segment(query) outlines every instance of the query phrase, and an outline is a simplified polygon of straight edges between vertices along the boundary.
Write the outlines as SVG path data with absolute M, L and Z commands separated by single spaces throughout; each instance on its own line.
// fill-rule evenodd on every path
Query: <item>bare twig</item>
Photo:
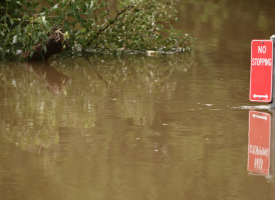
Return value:
M 118 14 L 119 13 L 115 5 L 112 0 L 110 0 L 110 1 L 116 10 Z
M 105 0 L 106 4 L 106 5 L 107 18 L 109 19 L 109 15 L 108 2 L 109 1 Z

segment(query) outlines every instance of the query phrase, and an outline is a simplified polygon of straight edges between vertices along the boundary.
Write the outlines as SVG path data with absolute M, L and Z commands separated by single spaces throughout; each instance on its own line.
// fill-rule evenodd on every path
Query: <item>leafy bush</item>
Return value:
M 194 40 L 190 35 L 175 31 L 170 22 L 171 19 L 176 19 L 176 11 L 172 5 L 162 3 L 155 0 L 122 0 L 118 2 L 118 6 L 111 0 L 63 0 L 59 1 L 49 0 L 44 0 L 39 3 L 37 0 L 5 0 L 0 6 L 0 41 L 0 51 L 1 59 L 6 59 L 16 57 L 20 57 L 20 52 L 32 51 L 33 46 L 40 43 L 45 53 L 47 49 L 44 43 L 47 41 L 52 27 L 56 25 L 60 25 L 64 32 L 60 32 L 64 38 L 68 40 L 70 47 L 65 56 L 69 56 L 73 53 L 89 53 L 93 52 L 102 53 L 111 53 L 115 55 L 119 52 L 143 52 L 147 50 L 170 51 L 174 51 L 189 50 Z M 163 32 L 168 32 L 168 37 L 162 37 Z M 47 6 L 41 6 L 41 3 L 47 4 Z M 164 30 L 164 26 L 169 28 Z

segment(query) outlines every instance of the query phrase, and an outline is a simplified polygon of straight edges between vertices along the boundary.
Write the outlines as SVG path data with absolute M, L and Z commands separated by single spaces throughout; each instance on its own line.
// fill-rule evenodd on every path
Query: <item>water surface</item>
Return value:
M 249 110 L 254 107 L 264 113 L 270 113 L 265 104 L 249 102 L 250 45 L 251 39 L 268 39 L 272 34 L 274 5 L 273 1 L 227 1 L 178 1 L 179 19 L 176 28 L 190 33 L 199 39 L 195 44 L 193 53 L 186 52 L 178 55 L 161 55 L 157 57 L 147 57 L 143 55 L 130 55 L 119 58 L 100 57 L 56 59 L 46 63 L 26 63 L 4 62 L 0 63 L 0 199 L 6 200 L 71 199 L 227 199 L 274 199 L 272 139 L 273 130 L 271 131 L 270 156 L 270 168 L 268 173 L 252 173 L 248 170 L 249 118 Z

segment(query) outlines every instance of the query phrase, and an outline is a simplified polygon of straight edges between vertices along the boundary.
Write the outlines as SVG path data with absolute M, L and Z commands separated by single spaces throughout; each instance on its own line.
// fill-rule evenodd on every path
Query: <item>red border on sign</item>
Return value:
M 264 41 L 272 42 L 272 63 L 271 68 L 272 68 L 271 72 L 272 70 L 271 75 L 271 90 L 269 95 L 270 99 L 271 100 L 259 100 L 251 99 L 251 83 L 252 71 L 252 67 L 251 60 L 250 61 L 250 80 L 249 95 L 249 100 L 253 102 L 271 102 L 272 100 L 272 96 L 273 80 L 273 61 L 274 63 L 273 58 L 273 40 L 252 40 L 251 43 L 251 48 L 252 46 L 253 41 L 258 41 L 263 42 L 261 41 L 266 42 Z M 251 49 L 251 58 L 252 60 L 252 47 Z

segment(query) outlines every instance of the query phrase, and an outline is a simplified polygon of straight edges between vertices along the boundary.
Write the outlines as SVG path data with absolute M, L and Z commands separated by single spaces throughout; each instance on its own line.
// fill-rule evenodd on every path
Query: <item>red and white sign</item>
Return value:
M 250 80 L 250 101 L 263 102 L 271 102 L 272 96 L 272 85 L 273 63 L 273 41 L 271 40 L 252 40 L 251 45 L 251 57 Z
M 249 111 L 249 130 L 248 137 L 249 135 L 248 148 L 248 157 L 247 170 L 254 173 L 261 174 L 265 174 L 263 175 L 269 174 L 270 158 L 270 144 L 271 122 L 271 118 L 270 114 L 261 112 L 253 111 Z

